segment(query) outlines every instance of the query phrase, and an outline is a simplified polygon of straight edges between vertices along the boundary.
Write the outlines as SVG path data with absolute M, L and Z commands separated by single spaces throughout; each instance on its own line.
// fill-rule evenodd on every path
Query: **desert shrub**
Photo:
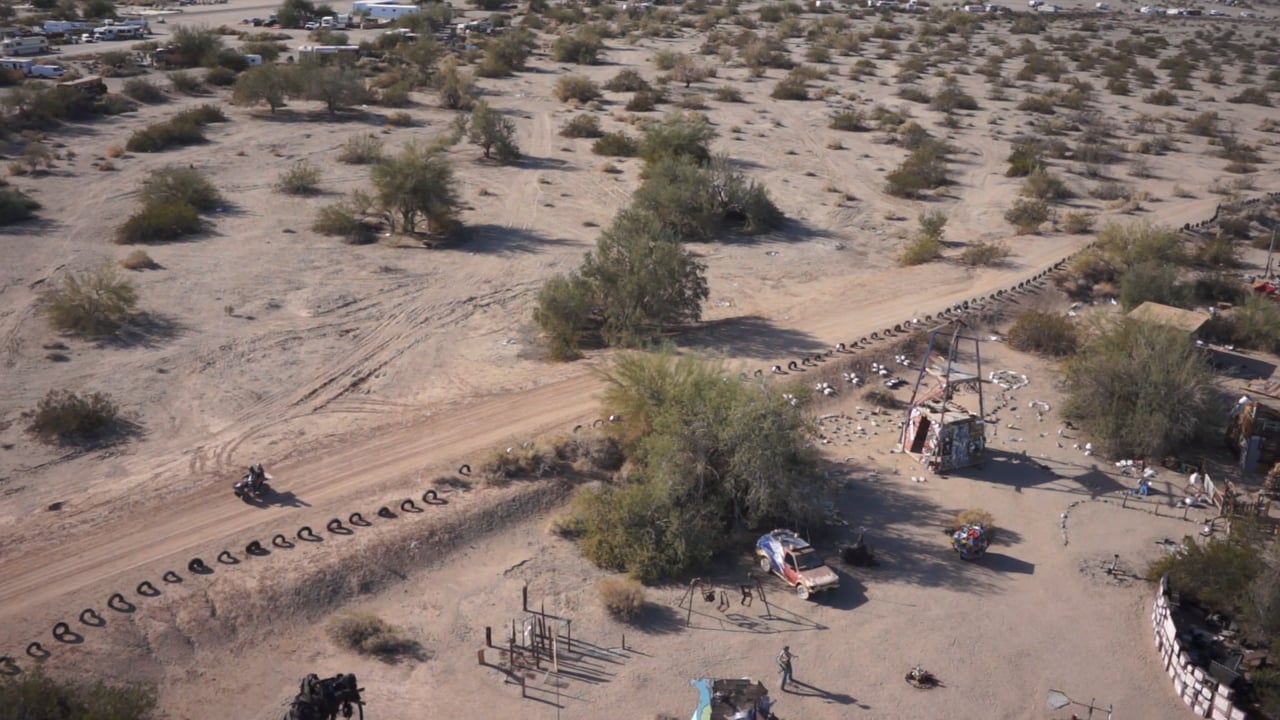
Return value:
M 867 122 L 866 114 L 860 110 L 854 109 L 839 111 L 830 118 L 828 126 L 832 129 L 854 132 L 863 132 L 871 129 Z
M 612 78 L 604 84 L 604 88 L 611 92 L 637 92 L 651 89 L 650 84 L 636 71 L 632 69 L 625 69 L 620 71 Z
M 592 144 L 592 152 L 598 155 L 613 157 L 631 157 L 637 155 L 639 151 L 639 144 L 637 140 L 620 131 L 604 134 Z
M 382 159 L 383 141 L 375 135 L 367 134 L 359 134 L 348 137 L 337 156 L 338 161 L 350 164 L 372 164 L 378 162 Z
M 1227 314 L 1231 329 L 1230 338 L 1233 343 L 1243 347 L 1269 352 L 1280 350 L 1280 304 L 1260 295 L 1250 294 L 1237 306 L 1231 309 Z
M 132 270 L 154 269 L 160 266 L 143 250 L 139 249 L 133 251 L 119 261 L 120 266 L 125 269 Z
M 201 212 L 213 211 L 221 205 L 223 200 L 219 192 L 200 170 L 193 167 L 175 166 L 167 166 L 153 171 L 143 182 L 140 188 L 140 198 L 144 205 L 167 203 L 186 204 Z
M 1206 137 L 1215 137 L 1218 133 L 1219 114 L 1214 111 L 1206 111 L 1199 114 L 1185 123 L 1183 128 L 1185 132 Z
M 571 100 L 583 103 L 597 99 L 602 96 L 599 86 L 588 78 L 581 75 L 567 75 L 561 77 L 557 82 L 554 89 L 554 94 L 559 100 L 567 102 Z
M 1069 234 L 1083 234 L 1092 231 L 1094 223 L 1094 216 L 1089 213 L 1081 211 L 1070 211 L 1063 214 L 1061 220 L 1062 229 Z
M 1017 109 L 1026 112 L 1041 114 L 1054 114 L 1056 103 L 1052 97 L 1044 95 L 1028 95 L 1018 103 Z
M 1117 182 L 1106 182 L 1100 184 L 1089 190 L 1089 195 L 1097 199 L 1106 201 L 1127 200 L 1131 199 L 1134 194 L 1134 188 L 1130 185 Z
M 996 528 L 993 515 L 988 511 L 978 508 L 970 508 L 958 512 L 955 517 L 953 527 L 958 528 L 962 526 L 980 524 L 988 531 L 994 532 Z
M 1061 179 L 1043 167 L 1037 167 L 1028 174 L 1020 192 L 1024 196 L 1042 200 L 1056 200 L 1071 197 L 1070 193 Z
M 204 84 L 200 78 L 191 72 L 182 71 L 169 72 L 167 76 L 172 86 L 177 90 L 185 94 L 192 95 L 198 94 L 204 90 Z
M 1066 365 L 1067 388 L 1062 414 L 1084 427 L 1100 450 L 1110 457 L 1164 457 L 1169 451 L 1195 437 L 1205 422 L 1215 422 L 1220 415 L 1211 408 L 1213 375 L 1204 354 L 1180 330 L 1123 318 L 1092 337 Z
M 1177 95 L 1170 91 L 1162 88 L 1152 92 L 1143 98 L 1144 101 L 1151 104 L 1163 106 L 1170 106 L 1177 105 L 1179 101 Z
M 201 124 L 188 121 L 178 121 L 176 118 L 168 121 L 153 124 L 133 133 L 126 142 L 126 148 L 133 152 L 159 152 L 174 146 L 184 146 L 203 142 L 205 138 Z
M 471 143 L 481 148 L 485 159 L 494 159 L 505 164 L 514 162 L 522 156 L 515 139 L 515 125 L 510 119 L 490 107 L 487 102 L 481 100 L 475 104 L 469 116 L 459 116 L 458 127 L 465 131 L 465 135 Z
M 1167 573 L 1171 588 L 1184 596 L 1195 599 L 1208 608 L 1242 618 L 1259 615 L 1247 611 L 1251 601 L 1263 597 L 1251 591 L 1255 579 L 1266 567 L 1257 549 L 1247 542 L 1243 542 L 1240 534 L 1234 533 L 1230 537 L 1209 539 L 1204 543 L 1186 542 L 1178 553 L 1163 554 L 1149 566 L 1148 577 L 1158 578 Z
M 940 258 L 942 254 L 943 246 L 940 239 L 924 233 L 918 233 L 911 238 L 903 248 L 898 259 L 900 265 L 909 266 L 921 264 Z
M 167 242 L 176 240 L 199 231 L 202 226 L 196 208 L 187 202 L 177 201 L 161 201 L 144 204 L 121 225 L 117 229 L 114 241 L 118 244 L 151 243 Z
M 137 293 L 132 283 L 121 277 L 110 264 L 104 264 L 96 269 L 67 275 L 60 286 L 45 293 L 43 309 L 51 326 L 56 330 L 91 337 L 108 335 L 123 326 L 132 314 L 137 302 Z
M 645 604 L 645 594 L 643 585 L 633 579 L 626 577 L 604 577 L 597 582 L 596 587 L 601 605 L 616 619 L 626 622 L 636 619 L 643 611 Z
M 551 49 L 552 59 L 558 62 L 572 63 L 590 65 L 598 62 L 603 43 L 598 32 L 591 28 L 581 28 L 571 35 L 562 35 L 555 40 Z
M 513 479 L 523 477 L 541 477 L 549 467 L 548 459 L 532 442 L 523 445 L 491 450 L 480 461 L 477 465 L 476 471 L 486 486 L 502 485 Z
M 40 208 L 40 204 L 19 190 L 4 184 L 0 180 L 0 226 L 14 224 L 27 220 L 34 216 L 36 210 Z
M 373 229 L 362 221 L 350 204 L 346 202 L 339 202 L 321 207 L 311 226 L 312 230 L 323 235 L 339 237 L 349 244 L 367 244 L 373 241 L 375 237 Z
M 1097 248 L 1111 265 L 1122 269 L 1143 263 L 1178 265 L 1186 259 L 1180 236 L 1173 230 L 1146 222 L 1133 222 L 1128 224 L 1108 223 L 1099 230 L 1097 238 Z
M 897 94 L 903 99 L 922 104 L 928 104 L 931 100 L 931 95 L 924 89 L 915 85 L 904 85 L 899 87 Z
M 136 101 L 151 104 L 163 102 L 169 100 L 161 88 L 142 78 L 134 77 L 126 80 L 122 89 L 123 94 Z
M 1075 353 L 1079 346 L 1080 336 L 1075 322 L 1064 314 L 1047 312 L 1039 310 L 1029 310 L 1019 315 L 1010 328 L 1006 339 L 1012 347 L 1021 351 L 1057 357 L 1063 357 Z
M 748 233 L 760 233 L 775 229 L 782 224 L 784 217 L 762 185 L 748 179 L 721 157 L 704 167 L 698 166 L 689 157 L 673 156 L 659 156 L 646 164 L 644 183 L 633 194 L 633 208 L 654 218 L 675 234 L 677 241 L 694 241 L 714 239 L 732 230 Z
M 156 691 L 153 686 L 137 684 L 113 685 L 100 681 L 89 684 L 76 684 L 54 680 L 38 669 L 29 670 L 17 676 L 0 678 L 0 707 L 4 717 L 16 720 L 36 719 L 45 720 L 150 720 L 155 717 Z
M 419 647 L 418 643 L 407 636 L 399 629 L 391 625 L 373 613 L 365 611 L 342 611 L 331 616 L 326 623 L 326 630 L 331 640 L 345 649 L 364 654 L 392 657 L 416 653 Z
M 946 148 L 940 143 L 931 139 L 925 139 L 919 143 L 904 162 L 886 176 L 886 190 L 889 194 L 901 197 L 914 197 L 927 190 L 943 186 L 948 182 L 946 163 Z
M 179 122 L 189 122 L 202 125 L 225 122 L 229 119 L 217 105 L 204 104 L 181 112 L 174 116 L 173 120 Z
M 282 193 L 293 195 L 307 195 L 314 194 L 318 189 L 318 185 L 321 175 L 321 168 L 306 160 L 299 160 L 280 174 L 275 188 Z
M 962 264 L 970 266 L 992 266 L 999 265 L 1005 262 L 1011 253 L 1009 248 L 1005 243 L 977 241 L 968 244 L 958 258 Z
M 1194 260 L 1204 266 L 1220 268 L 1238 267 L 1240 263 L 1235 241 L 1229 236 L 1218 234 L 1201 239 L 1195 246 L 1194 253 Z
M 801 101 L 810 99 L 807 83 L 804 78 L 796 75 L 788 75 L 776 83 L 770 94 L 771 98 L 782 100 L 797 100 Z
M 579 114 L 570 119 L 560 130 L 560 136 L 572 138 L 599 138 L 604 134 L 600 127 L 599 119 L 595 115 Z
M 1239 104 L 1247 103 L 1267 107 L 1271 105 L 1267 92 L 1264 89 L 1254 86 L 1243 88 L 1237 95 L 1228 98 L 1228 102 Z
M 710 161 L 710 143 L 716 135 L 715 129 L 703 116 L 692 113 L 674 112 L 666 117 L 662 122 L 650 124 L 639 141 L 638 154 L 648 163 L 652 163 L 662 158 L 685 158 L 702 165 Z
M 637 92 L 625 103 L 624 108 L 630 112 L 649 112 L 655 109 L 658 103 L 666 101 L 664 95 L 661 91 L 655 90 L 643 90 Z
M 119 409 L 109 396 L 98 392 L 81 394 L 65 390 L 50 390 L 29 415 L 28 430 L 44 441 L 80 442 L 96 438 L 111 430 L 119 418 Z
M 713 93 L 714 99 L 721 102 L 725 102 L 740 103 L 745 102 L 744 98 L 740 90 L 732 86 L 724 85 L 717 88 Z
M 1041 200 L 1020 198 L 1004 214 L 1005 219 L 1014 226 L 1018 234 L 1027 234 L 1037 232 L 1042 224 L 1051 218 L 1051 212 L 1047 204 Z
M 233 85 L 240 74 L 229 68 L 219 66 L 210 69 L 205 73 L 204 82 L 210 85 L 218 87 L 228 87 Z
M 977 101 L 970 95 L 966 93 L 954 82 L 948 82 L 928 100 L 931 109 L 943 112 L 951 112 L 955 110 L 974 110 L 978 109 Z
M 442 149 L 448 145 L 438 142 L 434 144 L 409 143 L 396 155 L 373 165 L 370 173 L 373 183 L 374 195 L 370 203 L 384 214 L 393 232 L 417 233 L 420 222 L 425 221 L 427 234 L 446 234 L 457 226 L 456 212 L 460 204 L 452 164 Z

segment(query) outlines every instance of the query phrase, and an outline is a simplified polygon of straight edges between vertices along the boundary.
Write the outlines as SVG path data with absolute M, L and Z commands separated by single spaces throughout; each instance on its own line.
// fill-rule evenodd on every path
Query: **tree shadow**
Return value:
M 302 123 L 309 123 L 320 124 L 325 123 L 338 124 L 361 123 L 382 127 L 387 125 L 387 116 L 370 111 L 347 108 L 330 114 L 326 109 L 303 110 L 296 110 L 286 107 L 278 109 L 275 113 L 266 112 L 254 113 L 254 118 L 263 121 L 283 124 Z
M 524 169 L 541 170 L 550 170 L 573 171 L 577 169 L 566 160 L 525 155 L 520 158 L 513 166 Z
M 655 635 L 676 633 L 683 629 L 684 621 L 676 609 L 666 605 L 655 603 L 646 603 L 638 617 L 630 623 L 636 629 L 646 634 Z
M 43 217 L 37 214 L 26 220 L 20 222 L 4 225 L 3 232 L 8 235 L 19 236 L 45 236 L 51 234 L 60 224 L 57 220 Z
M 1276 370 L 1276 365 L 1263 359 L 1246 356 L 1242 354 L 1218 348 L 1211 348 L 1210 353 L 1210 365 L 1220 373 L 1236 379 L 1248 379 L 1270 378 Z
M 728 232 L 720 242 L 724 244 L 746 245 L 759 244 L 770 242 L 794 242 L 819 239 L 829 239 L 834 237 L 829 231 L 813 226 L 803 220 L 796 218 L 786 218 L 779 228 L 769 231 L 750 234 L 733 231 Z
M 170 316 L 153 312 L 145 312 L 137 315 L 116 332 L 98 341 L 98 347 L 130 348 L 141 347 L 152 349 L 157 348 L 163 343 L 174 339 L 184 333 L 187 327 Z
M 557 238 L 549 238 L 531 230 L 492 224 L 467 225 L 457 232 L 452 244 L 469 252 L 492 254 L 537 253 L 543 246 L 569 245 L 569 241 Z
M 780 328 L 763 317 L 755 316 L 740 316 L 707 322 L 683 332 L 677 338 L 677 344 L 694 349 L 738 357 L 766 360 L 782 357 L 795 357 L 815 353 L 827 346 L 818 338 L 808 333 L 788 328 Z

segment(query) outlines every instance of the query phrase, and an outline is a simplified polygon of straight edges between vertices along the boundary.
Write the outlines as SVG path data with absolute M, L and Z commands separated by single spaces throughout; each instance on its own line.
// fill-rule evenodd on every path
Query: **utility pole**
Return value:
M 1272 257 L 1274 249 L 1277 231 L 1277 227 L 1280 226 L 1280 223 L 1274 224 L 1273 225 L 1267 259 L 1265 276 L 1269 281 L 1272 276 Z

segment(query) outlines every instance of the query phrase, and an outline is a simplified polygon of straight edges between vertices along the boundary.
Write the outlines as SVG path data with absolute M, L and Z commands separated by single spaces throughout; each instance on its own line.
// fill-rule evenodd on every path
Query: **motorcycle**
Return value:
M 261 464 L 250 465 L 243 477 L 233 485 L 233 491 L 236 496 L 246 501 L 263 497 L 272 491 L 267 482 L 270 477 L 265 471 Z
M 917 665 L 906 674 L 905 679 L 907 683 L 918 689 L 931 689 L 940 685 L 938 679 L 929 671 L 918 665 Z

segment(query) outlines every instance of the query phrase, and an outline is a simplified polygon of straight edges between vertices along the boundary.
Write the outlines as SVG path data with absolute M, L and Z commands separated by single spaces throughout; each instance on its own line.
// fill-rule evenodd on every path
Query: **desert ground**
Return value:
M 572 71 L 602 82 L 628 67 L 653 80 L 655 51 L 696 51 L 702 34 L 686 27 L 664 37 L 610 38 L 599 66 L 557 64 L 540 51 L 515 78 L 477 81 L 484 98 L 514 120 L 525 160 L 511 167 L 487 164 L 465 143 L 450 150 L 465 205 L 460 238 L 440 248 L 394 242 L 351 247 L 309 230 L 316 209 L 367 183 L 367 171 L 332 159 L 349 136 L 374 132 L 389 148 L 444 132 L 453 120 L 431 93 L 415 93 L 411 127 L 393 128 L 375 105 L 330 118 L 310 103 L 295 100 L 278 116 L 226 104 L 225 91 L 143 106 L 135 113 L 52 129 L 43 140 L 64 153 L 47 174 L 9 179 L 43 205 L 37 219 L 0 233 L 0 333 L 0 651 L 32 664 L 21 648 L 37 638 L 50 650 L 50 672 L 157 683 L 167 718 L 276 717 L 302 675 L 355 672 L 363 679 L 370 718 L 460 716 L 574 718 L 686 716 L 695 704 L 689 677 L 753 675 L 774 684 L 773 655 L 791 644 L 801 689 L 779 696 L 781 718 L 1067 718 L 1083 709 L 1045 710 L 1049 687 L 1131 718 L 1190 718 L 1157 665 L 1148 619 L 1153 587 L 1100 573 L 1111 557 L 1138 573 L 1162 550 L 1156 541 L 1194 533 L 1201 518 L 1153 514 L 1182 488 L 1182 479 L 1163 472 L 1158 494 L 1138 511 L 1117 504 L 1129 480 L 1058 439 L 1053 410 L 1038 429 L 1015 410 L 1034 398 L 1058 406 L 1055 367 L 994 342 L 984 345 L 984 365 L 1026 373 L 1032 381 L 997 419 L 993 458 L 979 470 L 918 483 L 924 472 L 891 450 L 890 431 L 824 446 L 833 470 L 848 477 L 835 544 L 863 530 L 884 561 L 876 570 L 842 568 L 842 589 L 808 604 L 770 585 L 772 610 L 696 604 L 688 627 L 679 586 L 650 588 L 651 609 L 635 628 L 614 622 L 597 607 L 590 587 L 603 574 L 545 526 L 572 488 L 560 479 L 493 487 L 443 485 L 446 503 L 260 558 L 244 556 L 245 542 L 400 502 L 490 451 L 594 421 L 605 350 L 568 365 L 549 361 L 530 316 L 536 291 L 549 276 L 572 269 L 639 182 L 639 159 L 607 158 L 622 172 L 604 173 L 587 140 L 561 138 L 557 130 L 579 111 L 598 115 L 606 131 L 630 126 L 624 94 L 607 93 L 597 109 L 569 107 L 551 94 L 557 78 Z M 964 56 L 943 65 L 979 103 L 945 128 L 943 114 L 896 96 L 901 58 L 926 52 L 905 35 L 890 58 L 878 39 L 832 61 L 820 100 L 772 100 L 777 69 L 758 79 L 732 61 L 695 86 L 720 134 L 714 145 L 768 188 L 790 222 L 775 234 L 694 247 L 707 264 L 711 293 L 700 326 L 673 338 L 680 348 L 720 358 L 736 371 L 766 368 L 1023 281 L 1087 245 L 1093 236 L 1054 229 L 1018 236 L 1003 218 L 1022 182 L 1004 175 L 1012 138 L 1045 129 L 1016 105 L 1025 94 L 1065 89 L 1070 78 L 1009 81 L 998 99 Z M 1098 76 L 1087 113 L 1108 123 L 1122 148 L 1156 133 L 1173 139 L 1168 152 L 1141 155 L 1142 173 L 1128 174 L 1135 152 L 1103 170 L 1139 199 L 1115 205 L 1087 194 L 1101 180 L 1069 157 L 1050 164 L 1075 192 L 1059 209 L 1176 227 L 1213 216 L 1227 185 L 1240 198 L 1278 190 L 1274 134 L 1258 130 L 1273 109 L 1225 100 L 1259 79 L 1224 61 L 1221 87 L 1196 76 L 1174 107 L 1107 92 Z M 67 274 L 121 258 L 132 249 L 109 242 L 149 171 L 171 163 L 200 167 L 228 199 L 205 233 L 191 241 L 146 247 L 160 268 L 132 273 L 147 321 L 100 343 L 59 336 L 42 319 L 40 294 Z M 986 18 L 969 47 L 989 55 L 1027 40 L 1057 52 L 1074 32 L 1101 46 L 1143 31 L 1168 38 L 1171 52 L 1194 33 L 1231 31 L 1258 49 L 1257 75 L 1274 69 L 1274 11 L 1254 8 L 1263 19 L 1063 15 L 1042 34 L 1009 35 L 1010 16 Z M 523 585 L 548 612 L 571 620 L 583 653 L 561 677 L 538 677 L 530 700 L 500 670 L 476 664 L 485 626 L 510 627 Z M 925 201 L 886 195 L 883 176 L 906 155 L 881 132 L 845 133 L 826 125 L 837 109 L 899 107 L 956 148 L 949 185 Z M 137 430 L 127 442 L 87 451 L 36 442 L 22 418 L 52 387 L 110 392 Z M 343 605 L 375 610 L 421 642 L 422 656 L 392 665 L 335 649 L 319 622 Z M 155 154 L 128 153 L 97 170 L 111 145 L 184 107 L 222 102 L 231 122 L 210 127 L 209 143 Z M 943 210 L 950 255 L 972 241 L 1006 242 L 1012 256 L 998 266 L 971 268 L 949 260 L 901 268 L 896 258 L 921 209 Z M 939 532 L 956 510 L 975 505 L 992 511 L 1005 533 L 985 563 L 963 564 Z M 1181 132 L 1183 122 L 1210 108 L 1262 155 L 1255 174 L 1230 175 L 1205 138 Z M 273 6 L 233 2 L 170 14 L 157 39 L 181 24 L 234 25 Z M 228 485 L 253 461 L 266 464 L 283 501 L 255 507 L 232 498 Z M 277 176 L 300 158 L 323 167 L 321 196 L 299 200 L 273 191 Z M 904 685 L 901 674 L 920 662 L 946 685 L 925 693 Z M 815 405 L 814 415 L 855 414 L 861 399 L 847 392 Z M 870 15 L 851 21 L 854 32 L 891 21 L 914 28 L 919 17 Z M 65 619 L 84 641 L 54 643 L 47 628 Z M 108 611 L 104 600 L 118 590 L 136 603 L 135 612 Z M 76 622 L 81 608 L 97 608 L 109 622 L 101 629 Z M 737 86 L 745 103 L 710 100 L 720 85 Z M 63 53 L 72 68 L 101 48 L 80 45 Z M 849 78 L 850 64 L 874 57 L 875 76 Z M 197 555 L 215 567 L 208 578 L 183 571 Z M 727 562 L 714 577 L 731 587 L 743 569 Z M 131 592 L 142 579 L 161 585 L 158 598 Z M 1065 300 L 1047 291 L 1034 302 L 1065 309 Z M 222 549 L 240 556 L 236 566 L 212 563 Z M 786 45 L 800 61 L 807 42 L 793 37 Z M 165 571 L 178 570 L 185 582 L 161 584 Z M 1013 56 L 1003 64 L 1010 79 L 1022 62 Z M 1246 256 L 1255 273 L 1265 251 Z

